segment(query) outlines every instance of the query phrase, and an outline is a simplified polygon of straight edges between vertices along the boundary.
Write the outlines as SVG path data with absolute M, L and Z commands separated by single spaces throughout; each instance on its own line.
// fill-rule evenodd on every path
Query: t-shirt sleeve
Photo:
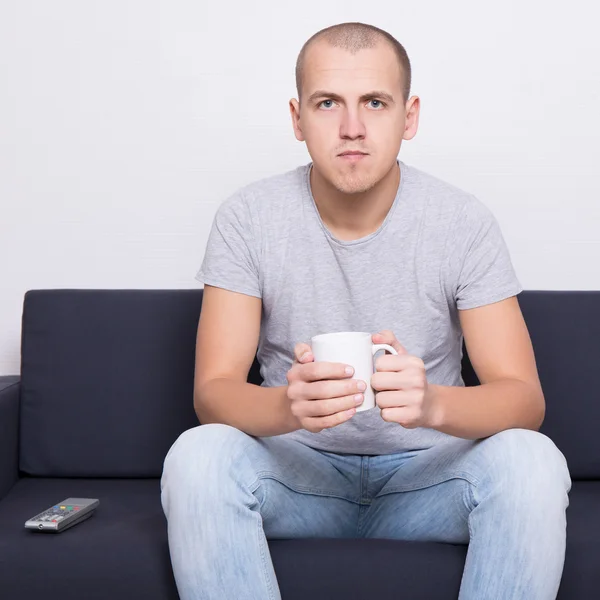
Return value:
M 463 310 L 497 302 L 520 293 L 523 289 L 516 275 L 509 252 L 497 220 L 489 208 L 476 198 L 472 197 L 465 205 L 459 215 L 458 222 L 451 242 L 458 251 L 455 262 L 456 268 L 454 295 L 457 308 Z
M 223 203 L 216 212 L 208 239 L 203 260 L 195 279 L 205 284 L 260 298 L 262 297 L 260 281 L 259 256 L 257 237 L 249 208 L 241 192 L 237 192 Z

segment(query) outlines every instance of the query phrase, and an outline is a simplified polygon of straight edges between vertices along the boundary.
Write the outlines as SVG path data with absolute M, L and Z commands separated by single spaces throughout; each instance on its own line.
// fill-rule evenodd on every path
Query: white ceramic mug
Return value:
M 318 335 L 311 338 L 312 351 L 315 361 L 321 361 L 341 363 L 352 366 L 355 372 L 351 379 L 362 380 L 367 384 L 363 403 L 357 407 L 357 411 L 364 411 L 375 407 L 375 393 L 370 383 L 371 377 L 375 371 L 374 366 L 374 356 L 378 351 L 386 350 L 393 354 L 399 354 L 392 346 L 385 344 L 372 344 L 372 334 L 363 332 L 340 332 Z

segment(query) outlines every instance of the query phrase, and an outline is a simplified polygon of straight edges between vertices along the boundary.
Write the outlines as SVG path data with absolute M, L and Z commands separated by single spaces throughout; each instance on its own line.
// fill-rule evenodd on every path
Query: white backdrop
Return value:
M 53 0 L 2 0 L 0 14 L 0 374 L 19 373 L 22 297 L 29 288 L 198 288 L 195 278 L 216 207 L 234 190 L 250 181 L 293 168 L 311 160 L 304 146 L 294 139 L 287 103 L 294 95 L 294 61 L 304 41 L 319 29 L 343 21 L 362 21 L 384 28 L 405 45 L 413 66 L 412 95 L 419 95 L 423 106 L 417 138 L 403 144 L 399 158 L 480 197 L 499 219 L 519 277 L 526 289 L 600 289 L 600 181 L 597 170 L 600 135 L 600 43 L 591 1 L 504 0 L 499 2 L 428 0 L 407 3 L 395 0 L 326 2 L 322 0 L 217 3 L 194 0 Z

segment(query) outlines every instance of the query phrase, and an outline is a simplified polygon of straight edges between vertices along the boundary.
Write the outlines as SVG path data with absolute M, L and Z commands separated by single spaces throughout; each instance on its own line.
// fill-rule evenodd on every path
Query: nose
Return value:
M 358 111 L 350 109 L 343 110 L 342 120 L 340 124 L 340 137 L 344 139 L 359 139 L 365 137 L 366 132 L 364 124 Z

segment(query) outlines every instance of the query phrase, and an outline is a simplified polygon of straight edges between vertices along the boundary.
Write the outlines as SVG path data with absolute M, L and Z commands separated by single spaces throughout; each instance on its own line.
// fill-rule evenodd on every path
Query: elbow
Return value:
M 540 429 L 544 421 L 545 417 L 545 404 L 542 400 L 542 406 L 538 409 L 538 413 L 536 423 L 536 431 Z
M 222 423 L 221 415 L 217 412 L 218 408 L 222 403 L 217 401 L 218 395 L 218 385 L 216 390 L 214 384 L 219 379 L 208 379 L 196 380 L 194 385 L 193 402 L 194 410 L 201 424 Z
M 539 431 L 545 419 L 546 407 L 545 399 L 543 391 L 540 385 L 536 385 L 532 395 L 532 405 L 533 403 L 532 416 L 533 424 L 532 429 Z
M 512 427 L 522 428 L 539 431 L 545 418 L 546 405 L 543 391 L 540 382 L 528 380 L 522 378 L 518 379 L 513 380 L 518 382 L 520 387 L 518 395 L 514 395 L 517 402 L 515 409 L 515 423 Z
M 194 389 L 193 398 L 193 407 L 195 412 L 198 419 L 201 424 L 207 424 L 212 422 L 210 416 L 208 409 L 205 395 L 203 392 L 202 386 L 196 385 Z

